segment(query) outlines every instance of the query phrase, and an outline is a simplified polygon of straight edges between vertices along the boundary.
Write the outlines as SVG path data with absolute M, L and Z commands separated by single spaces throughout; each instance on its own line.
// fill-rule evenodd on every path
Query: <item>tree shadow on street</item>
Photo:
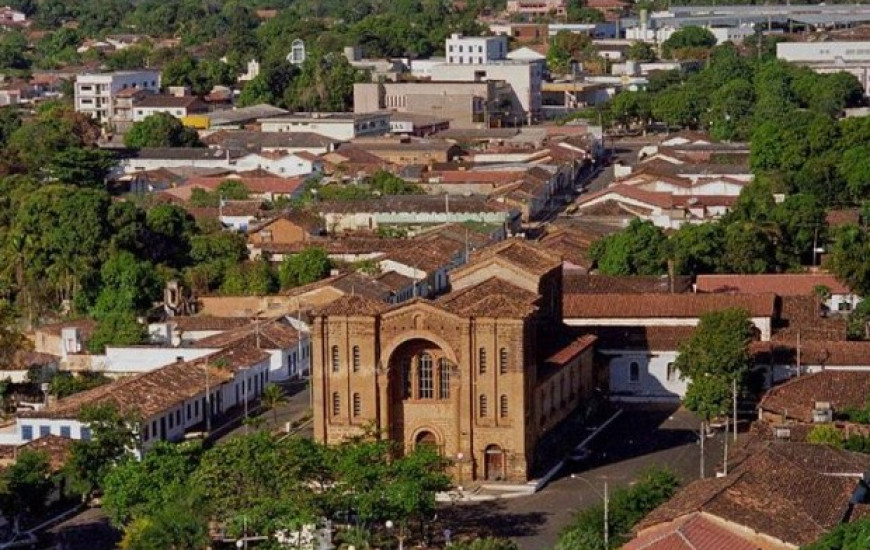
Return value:
M 446 505 L 438 510 L 439 532 L 445 528 L 451 529 L 453 539 L 470 538 L 480 538 L 489 536 L 500 537 L 524 537 L 536 535 L 545 522 L 547 514 L 542 512 L 520 513 L 508 513 L 503 500 L 492 500 L 482 502 Z

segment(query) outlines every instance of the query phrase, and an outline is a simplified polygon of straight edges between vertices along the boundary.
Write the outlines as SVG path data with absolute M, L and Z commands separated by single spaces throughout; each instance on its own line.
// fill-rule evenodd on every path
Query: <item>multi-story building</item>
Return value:
M 561 328 L 562 260 L 525 241 L 511 239 L 482 251 L 471 263 L 450 272 L 451 292 L 434 301 L 420 298 L 394 306 L 357 295 L 347 295 L 316 312 L 313 328 L 314 435 L 318 440 L 336 444 L 373 426 L 408 450 L 418 445 L 432 445 L 453 462 L 456 480 L 526 480 L 530 476 L 542 437 L 588 399 L 602 381 L 593 361 L 595 336 L 572 339 Z
M 561 16 L 565 16 L 567 8 L 567 0 L 508 0 L 506 7 L 509 14 L 516 14 L 526 16 L 546 16 L 550 15 Z
M 496 108 L 501 105 L 510 104 L 512 89 L 507 83 L 490 80 L 482 82 L 435 82 L 431 81 L 407 82 L 359 83 L 354 85 L 354 110 L 359 113 L 374 112 L 386 109 L 400 113 L 410 113 L 447 119 L 451 128 L 473 128 L 487 125 L 504 112 Z M 393 116 L 390 121 L 405 120 L 400 116 Z
M 543 72 L 540 63 L 517 60 L 499 60 L 481 64 L 456 64 L 446 63 L 433 66 L 431 70 L 432 81 L 474 82 L 503 81 L 513 89 L 508 102 L 498 108 L 503 111 L 516 114 L 516 120 L 510 121 L 516 124 L 537 119 L 541 113 Z
M 144 89 L 155 93 L 159 92 L 161 84 L 161 72 L 153 70 L 142 70 L 140 71 L 126 71 L 96 74 L 82 74 L 77 77 L 74 90 L 75 104 L 75 111 L 87 114 L 105 124 L 110 123 L 115 115 L 115 98 L 119 91 L 130 89 Z
M 446 41 L 446 59 L 449 64 L 485 64 L 494 61 L 506 59 L 508 42 L 506 36 L 472 37 L 467 37 L 454 33 Z

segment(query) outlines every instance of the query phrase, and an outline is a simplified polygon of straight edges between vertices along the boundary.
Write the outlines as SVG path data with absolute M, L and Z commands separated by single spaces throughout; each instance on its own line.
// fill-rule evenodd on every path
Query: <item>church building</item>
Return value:
M 450 292 L 434 300 L 419 298 L 398 304 L 383 303 L 360 295 L 348 294 L 315 312 L 312 331 L 313 349 L 314 434 L 319 441 L 335 443 L 372 427 L 409 450 L 418 445 L 432 445 L 453 462 L 456 481 L 525 481 L 531 477 L 542 438 L 588 399 L 607 380 L 594 361 L 595 335 L 573 337 L 562 321 L 562 259 L 527 241 L 513 238 L 478 252 L 469 263 L 450 272 Z

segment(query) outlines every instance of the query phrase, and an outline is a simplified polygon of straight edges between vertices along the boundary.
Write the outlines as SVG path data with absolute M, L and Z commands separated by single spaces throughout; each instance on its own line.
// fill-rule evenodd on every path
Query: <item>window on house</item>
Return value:
M 485 348 L 479 348 L 479 374 L 485 374 L 487 370 L 487 361 L 486 352 Z
M 87 441 L 91 439 L 91 429 L 87 427 L 82 427 L 81 430 L 81 440 L 83 440 Z
M 439 399 L 450 399 L 450 366 L 448 360 L 445 358 L 439 358 Z
M 186 407 L 187 411 L 187 419 L 189 422 L 192 418 L 192 409 L 191 404 L 188 403 Z
M 194 415 L 198 417 L 199 415 L 199 401 L 195 401 L 194 404 Z
M 339 354 L 339 350 L 338 346 L 332 346 L 331 350 L 331 354 L 332 372 L 336 373 L 340 371 Z
M 432 359 L 430 355 L 426 353 L 422 353 L 418 358 L 418 399 L 432 399 L 434 396 L 433 369 Z
M 260 237 L 262 242 L 267 243 L 271 243 L 273 239 L 272 231 L 267 229 L 265 229 L 260 231 Z
M 361 417 L 361 397 L 359 393 L 353 393 L 353 417 Z
M 839 302 L 838 306 L 838 310 L 841 311 L 850 311 L 852 310 L 852 306 L 851 302 L 845 301 L 843 302 Z
M 672 381 L 676 379 L 677 370 L 674 363 L 671 362 L 667 364 L 666 379 L 668 381 Z
M 337 391 L 332 394 L 332 412 L 333 416 L 337 416 L 340 414 L 341 408 L 340 395 Z
M 358 372 L 360 368 L 360 350 L 359 346 L 353 346 L 352 351 L 352 361 L 353 371 Z
M 60 433 L 61 437 L 70 438 L 71 438 L 71 427 L 69 426 L 61 426 L 60 431 Z M 145 429 L 146 433 L 146 439 L 148 430 L 147 425 Z
M 153 437 L 157 437 L 159 436 L 158 431 L 157 422 L 156 420 L 152 422 L 151 431 Z
M 500 398 L 500 409 L 499 413 L 501 418 L 508 418 L 508 396 L 504 394 Z
M 50 435 L 51 429 L 50 431 L 50 426 L 42 425 L 44 426 L 40 426 L 39 431 L 40 437 L 44 437 Z
M 639 382 L 640 378 L 640 368 L 638 362 L 631 362 L 629 366 L 629 381 L 634 383 Z
M 170 414 L 168 418 L 168 425 L 171 430 L 174 426 L 174 415 Z
M 499 352 L 499 370 L 500 374 L 506 374 L 508 370 L 508 352 L 507 348 L 501 348 Z
M 28 426 L 24 425 L 26 426 L 22 426 L 21 431 L 22 435 L 22 439 L 26 441 L 29 441 L 33 439 L 33 430 L 32 426 Z
M 479 395 L 479 416 L 482 418 L 486 418 L 488 415 L 488 408 L 487 397 L 484 395 Z

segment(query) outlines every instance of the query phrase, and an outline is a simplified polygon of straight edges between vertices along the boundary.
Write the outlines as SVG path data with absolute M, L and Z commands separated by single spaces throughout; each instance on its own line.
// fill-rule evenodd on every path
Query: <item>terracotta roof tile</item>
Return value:
M 740 275 L 736 274 L 698 275 L 696 279 L 697 292 L 714 293 L 775 293 L 781 296 L 799 296 L 814 295 L 815 287 L 820 286 L 826 286 L 833 294 L 847 294 L 851 291 L 836 279 L 833 275 L 824 273 L 807 273 L 803 274 L 774 274 Z
M 248 345 L 256 346 L 259 341 L 259 348 L 269 350 L 288 349 L 298 344 L 299 340 L 299 332 L 291 326 L 278 320 L 270 320 L 258 323 L 249 323 L 244 326 L 215 335 L 204 338 L 195 342 L 192 347 L 203 348 L 221 348 L 237 342 L 244 341 Z
M 382 301 L 376 300 L 356 294 L 346 294 L 314 312 L 316 316 L 330 317 L 331 316 L 342 316 L 351 317 L 355 316 L 368 317 L 376 316 L 388 309 L 390 305 Z
M 680 345 L 691 337 L 694 332 L 694 327 L 688 326 L 669 327 L 665 326 L 633 327 L 602 327 L 596 327 L 591 331 L 598 336 L 598 348 L 604 350 L 626 349 L 656 351 L 673 351 L 678 350 Z
M 50 463 L 51 470 L 55 472 L 60 471 L 64 466 L 70 454 L 72 442 L 70 438 L 49 434 L 50 435 L 40 437 L 25 444 L 19 447 L 19 451 L 24 450 L 43 452 L 48 456 Z
M 440 298 L 436 303 L 453 313 L 458 315 L 472 317 L 494 317 L 525 318 L 537 309 L 537 303 L 540 297 L 536 294 L 520 288 L 496 277 L 492 277 L 480 283 L 448 294 Z
M 175 325 L 176 328 L 185 331 L 222 331 L 231 330 L 251 324 L 252 320 L 248 318 L 232 317 L 221 317 L 200 315 L 202 316 L 180 316 L 171 318 L 169 322 Z
M 597 336 L 590 334 L 586 334 L 578 338 L 548 358 L 546 363 L 556 366 L 563 366 L 574 359 L 583 352 L 595 344 L 597 340 Z
M 701 513 L 693 513 L 677 519 L 671 523 L 658 526 L 649 529 L 623 546 L 621 550 L 758 550 L 758 546 L 722 526 L 713 519 Z
M 250 345 L 234 344 L 219 352 L 193 361 L 179 362 L 142 374 L 119 379 L 111 383 L 64 398 L 42 410 L 22 413 L 21 417 L 36 418 L 77 418 L 82 408 L 87 405 L 108 404 L 116 406 L 122 414 L 136 414 L 146 419 L 160 413 L 204 392 L 204 383 L 207 371 L 212 384 L 217 384 L 231 380 L 235 370 L 251 366 L 269 358 L 269 353 Z
M 672 287 L 670 279 L 666 276 L 615 276 L 580 274 L 571 274 L 563 276 L 563 291 L 567 294 L 611 294 L 615 293 L 626 294 L 638 294 L 653 293 L 668 294 L 672 293 Z M 692 290 L 692 282 L 691 277 L 678 276 L 673 279 L 673 293 L 685 293 Z
M 696 481 L 677 493 L 672 499 L 649 514 L 637 527 L 638 531 L 700 511 L 797 546 L 808 544 L 841 522 L 848 511 L 851 498 L 864 472 L 870 468 L 870 455 L 843 451 L 820 445 L 764 441 L 724 478 Z
M 503 260 L 535 275 L 543 275 L 562 265 L 561 258 L 553 254 L 542 246 L 536 243 L 516 238 L 511 238 L 484 248 L 472 255 L 470 263 L 455 271 L 472 271 L 476 265 L 486 262 L 492 259 Z
M 773 317 L 776 312 L 776 296 L 772 294 L 723 295 L 715 294 L 629 294 L 622 293 L 602 294 L 588 294 L 566 293 L 563 298 L 563 310 L 565 318 L 603 319 L 608 318 L 696 318 L 706 313 L 731 308 L 741 308 L 747 310 L 752 317 Z
M 865 371 L 826 370 L 818 373 L 798 377 L 778 386 L 771 388 L 762 399 L 759 405 L 760 410 L 783 415 L 806 422 L 812 422 L 812 415 L 816 402 L 829 402 L 836 413 L 849 407 L 862 408 L 870 395 L 870 372 Z M 863 363 L 867 363 L 869 358 L 865 354 Z

